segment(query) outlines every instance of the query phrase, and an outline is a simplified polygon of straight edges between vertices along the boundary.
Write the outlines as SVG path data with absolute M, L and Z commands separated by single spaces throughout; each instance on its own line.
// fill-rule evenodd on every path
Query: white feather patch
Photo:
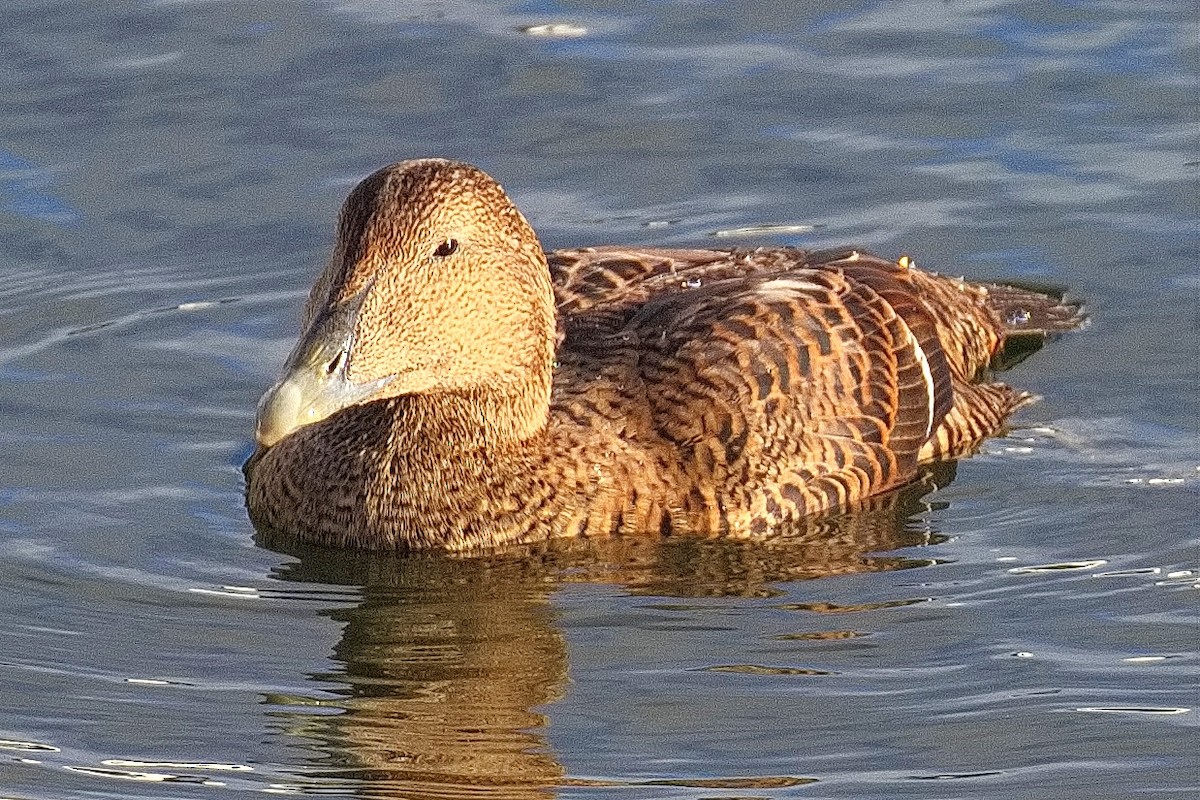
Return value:
M 779 277 L 762 283 L 757 289 L 755 293 L 768 298 L 789 299 L 799 294 L 806 294 L 816 291 L 828 291 L 828 287 L 796 277 Z
M 926 415 L 927 421 L 925 436 L 927 440 L 932 430 L 935 401 L 935 391 L 933 378 L 928 359 L 923 349 L 914 335 L 902 317 L 896 317 L 903 327 L 914 355 L 920 364 L 927 391 L 928 402 Z

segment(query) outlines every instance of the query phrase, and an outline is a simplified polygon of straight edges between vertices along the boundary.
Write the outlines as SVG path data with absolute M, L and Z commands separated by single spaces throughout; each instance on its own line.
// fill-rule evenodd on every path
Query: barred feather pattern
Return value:
M 560 315 L 562 381 L 555 377 L 554 410 L 582 423 L 634 406 L 644 410 L 643 424 L 623 432 L 629 439 L 661 442 L 679 456 L 671 521 L 682 528 L 729 535 L 761 533 L 782 522 L 848 504 L 912 479 L 919 464 L 970 453 L 983 439 L 998 432 L 1009 413 L 1030 398 L 1003 384 L 974 384 L 1003 338 L 1003 327 L 982 287 L 924 272 L 856 250 L 636 251 L 594 248 L 550 254 Z M 607 378 L 603 383 L 584 380 L 585 373 Z

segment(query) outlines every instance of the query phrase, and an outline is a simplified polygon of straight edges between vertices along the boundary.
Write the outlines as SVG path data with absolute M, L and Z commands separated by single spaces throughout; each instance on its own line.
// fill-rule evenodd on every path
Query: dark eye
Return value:
M 433 254 L 435 257 L 442 258 L 447 257 L 455 252 L 458 247 L 458 243 L 456 239 L 448 239 L 440 244 L 435 250 Z

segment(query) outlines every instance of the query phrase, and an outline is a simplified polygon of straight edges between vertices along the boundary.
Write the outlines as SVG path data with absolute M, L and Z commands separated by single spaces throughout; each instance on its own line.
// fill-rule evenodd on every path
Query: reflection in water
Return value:
M 415 567 L 416 576 L 397 569 L 398 585 L 369 586 L 363 604 L 345 613 L 346 628 L 334 655 L 344 663 L 350 690 L 346 715 L 332 719 L 332 745 L 344 752 L 346 775 L 371 784 L 382 782 L 403 785 L 406 796 L 450 796 L 453 787 L 503 787 L 505 797 L 542 797 L 541 787 L 557 784 L 561 771 L 539 732 L 547 722 L 534 708 L 555 699 L 565 680 L 567 664 L 565 642 L 554 625 L 547 597 L 551 586 L 535 577 L 505 570 L 493 572 L 470 565 L 431 561 Z
M 634 592 L 678 596 L 765 596 L 774 582 L 867 571 L 893 570 L 928 563 L 876 552 L 936 541 L 921 515 L 930 508 L 921 495 L 953 477 L 953 466 L 943 465 L 923 483 L 872 501 L 853 512 L 823 519 L 765 541 L 652 537 L 562 541 L 474 558 L 338 552 L 284 543 L 263 532 L 260 543 L 301 559 L 281 569 L 278 578 L 289 581 L 363 585 L 363 600 L 358 606 L 333 613 L 346 624 L 334 655 L 344 666 L 344 674 L 312 676 L 316 680 L 347 684 L 342 715 L 318 717 L 303 728 L 303 736 L 316 738 L 332 769 L 319 777 L 349 780 L 364 797 L 445 798 L 462 797 L 547 798 L 556 786 L 589 783 L 568 779 L 544 738 L 548 715 L 539 709 L 564 694 L 569 669 L 566 645 L 549 598 L 557 586 L 568 581 L 619 583 Z M 759 786 L 753 778 L 743 788 Z

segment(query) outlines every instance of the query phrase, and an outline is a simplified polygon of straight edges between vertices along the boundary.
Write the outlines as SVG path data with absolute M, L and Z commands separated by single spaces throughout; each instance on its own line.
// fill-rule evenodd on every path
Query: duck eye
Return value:
M 449 239 L 442 242 L 435 250 L 433 254 L 435 257 L 442 258 L 446 257 L 452 254 L 457 250 L 458 242 L 456 239 Z

